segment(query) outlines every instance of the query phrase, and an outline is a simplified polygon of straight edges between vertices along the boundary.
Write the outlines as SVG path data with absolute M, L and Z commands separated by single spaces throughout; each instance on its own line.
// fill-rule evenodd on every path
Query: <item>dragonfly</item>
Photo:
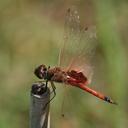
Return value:
M 109 97 L 87 86 L 91 83 L 93 71 L 93 68 L 90 63 L 91 59 L 93 55 L 93 52 L 95 48 L 95 44 L 93 44 L 94 40 L 96 37 L 96 32 L 93 32 L 94 29 L 84 28 L 84 29 L 81 27 L 80 20 L 78 13 L 76 9 L 69 8 L 66 12 L 65 20 L 64 33 L 64 38 L 61 44 L 61 48 L 59 58 L 59 62 L 58 66 L 52 67 L 42 64 L 35 68 L 34 74 L 40 79 L 42 79 L 46 82 L 45 87 L 46 85 L 46 89 L 49 82 L 50 82 L 53 89 L 54 94 L 56 95 L 55 87 L 54 82 L 65 84 L 69 86 L 73 86 L 81 89 L 85 91 L 102 100 L 112 104 L 118 104 Z

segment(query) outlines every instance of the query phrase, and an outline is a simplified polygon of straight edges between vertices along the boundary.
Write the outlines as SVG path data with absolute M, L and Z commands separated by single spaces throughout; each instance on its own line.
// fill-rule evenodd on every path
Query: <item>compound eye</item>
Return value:
M 44 68 L 43 71 L 47 71 L 47 68 Z
M 47 67 L 45 65 L 41 65 L 37 67 L 34 72 L 37 77 L 41 79 L 43 79 L 45 76 L 47 71 Z

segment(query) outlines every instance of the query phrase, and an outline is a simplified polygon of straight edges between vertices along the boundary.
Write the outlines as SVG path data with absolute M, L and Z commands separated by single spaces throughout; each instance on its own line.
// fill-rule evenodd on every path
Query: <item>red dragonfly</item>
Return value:
M 64 39 L 60 53 L 59 60 L 59 66 L 51 68 L 49 67 L 47 67 L 43 64 L 37 67 L 34 72 L 36 76 L 40 79 L 41 79 L 45 80 L 46 84 L 46 89 L 47 87 L 47 83 L 50 82 L 51 82 L 52 87 L 55 94 L 56 94 L 55 89 L 53 82 L 57 82 L 66 84 L 70 86 L 74 86 L 79 88 L 109 103 L 114 104 L 118 104 L 115 102 L 109 97 L 88 87 L 87 85 L 91 83 L 92 72 L 92 68 L 90 65 L 90 59 L 94 50 L 95 45 L 94 40 L 96 36 L 95 32 L 92 32 L 92 30 L 87 28 L 83 29 L 81 28 L 80 23 L 79 16 L 77 11 L 73 9 L 68 9 L 66 13 L 65 24 L 65 30 Z

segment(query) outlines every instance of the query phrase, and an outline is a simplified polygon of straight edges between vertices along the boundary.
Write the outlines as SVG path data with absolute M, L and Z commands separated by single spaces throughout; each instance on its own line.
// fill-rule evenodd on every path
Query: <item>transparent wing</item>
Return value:
M 95 40 L 96 36 L 95 31 L 95 27 L 87 28 L 82 29 L 82 28 L 80 25 L 80 21 L 78 13 L 75 8 L 71 8 L 67 10 L 65 19 L 64 34 L 64 38 L 62 43 L 61 41 L 61 48 L 59 58 L 59 67 L 61 67 L 65 69 L 66 70 L 78 70 L 83 72 L 88 79 L 89 80 L 91 81 L 92 71 L 92 66 L 90 63 L 92 57 L 94 53 L 96 45 Z M 70 86 L 66 86 L 64 83 L 63 88 L 64 92 L 63 95 L 64 95 L 62 103 L 62 113 L 65 114 L 65 110 L 67 106 L 67 103 L 71 96 Z M 69 102 L 69 106 L 71 106 L 71 102 Z
M 92 57 L 94 53 L 96 45 L 95 38 L 96 38 L 95 27 L 87 28 L 82 29 L 80 25 L 80 21 L 78 13 L 75 8 L 71 8 L 67 10 L 65 19 L 65 23 L 64 38 L 63 42 L 61 46 L 62 47 L 60 52 L 59 61 L 59 66 L 60 66 L 68 70 L 74 69 L 77 70 L 84 72 L 86 76 L 91 78 L 92 74 L 92 67 L 90 63 Z
M 74 52 L 77 50 L 75 50 L 76 48 L 77 47 L 73 45 L 78 45 L 78 43 L 75 43 L 79 41 L 78 37 L 79 39 L 80 29 L 80 24 L 79 17 L 76 10 L 72 9 L 69 8 L 66 13 L 65 20 L 64 33 L 64 37 L 61 48 L 60 54 L 60 58 L 59 65 L 62 66 L 68 66 L 70 58 L 71 60 L 72 58 L 71 54 L 75 55 L 74 54 Z

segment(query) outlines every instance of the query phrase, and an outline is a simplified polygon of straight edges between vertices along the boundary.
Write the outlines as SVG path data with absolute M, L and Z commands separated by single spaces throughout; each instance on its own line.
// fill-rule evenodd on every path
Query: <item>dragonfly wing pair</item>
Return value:
M 90 63 L 93 55 L 95 51 L 96 45 L 96 32 L 95 27 L 88 28 L 86 27 L 83 29 L 80 24 L 80 21 L 78 13 L 76 10 L 77 9 L 69 8 L 66 13 L 65 24 L 64 41 L 63 39 L 62 47 L 60 53 L 59 62 L 59 66 L 62 67 L 68 72 L 74 71 L 73 77 L 77 76 L 79 79 L 81 74 L 87 78 L 87 84 L 81 82 L 80 84 L 77 79 L 69 78 L 69 84 L 74 85 L 84 90 L 101 99 L 110 103 L 115 104 L 117 104 L 108 97 L 103 95 L 103 94 L 96 91 L 84 85 L 90 84 L 91 82 L 91 78 L 93 73 L 92 69 L 92 65 Z M 78 82 L 78 86 L 77 83 L 77 81 Z
M 90 29 L 86 27 L 84 28 L 81 27 L 80 22 L 79 16 L 77 10 L 73 8 L 69 8 L 66 13 L 64 31 L 64 38 L 62 44 L 61 42 L 61 47 L 62 47 L 60 52 L 59 61 L 59 66 L 62 67 L 68 71 L 73 70 L 75 70 L 79 72 L 83 72 L 86 77 L 87 77 L 90 82 L 91 80 L 92 74 L 93 74 L 92 70 L 92 66 L 90 63 L 91 60 L 95 50 L 96 44 L 96 38 L 95 27 L 91 27 Z

